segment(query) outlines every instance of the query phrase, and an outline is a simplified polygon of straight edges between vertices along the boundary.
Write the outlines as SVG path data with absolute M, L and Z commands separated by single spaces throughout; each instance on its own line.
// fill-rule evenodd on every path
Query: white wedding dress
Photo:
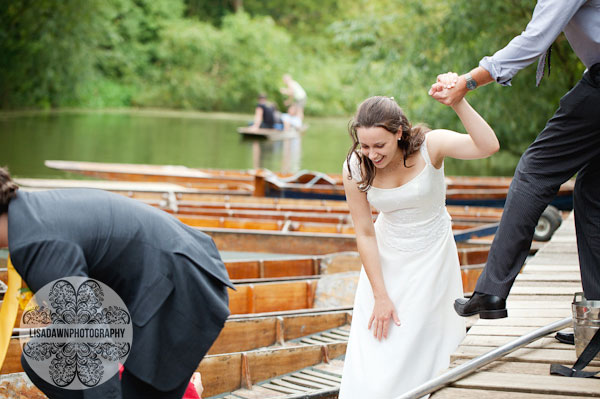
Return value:
M 430 163 L 426 139 L 419 150 L 427 165 L 416 177 L 399 187 L 388 189 L 372 187 L 367 192 L 368 202 L 380 212 L 375 223 L 375 229 L 385 286 L 399 316 L 401 326 L 390 323 L 387 339 L 377 340 L 367 328 L 374 304 L 372 290 L 365 270 L 361 271 L 355 298 L 351 331 L 345 359 L 339 399 L 389 399 L 394 398 L 418 386 L 437 375 L 448 367 L 450 356 L 465 336 L 465 323 L 453 310 L 453 300 L 463 296 L 458 254 L 452 232 L 450 217 L 445 206 L 445 186 L 443 166 L 438 170 Z M 352 179 L 357 180 L 361 177 L 358 162 L 355 155 L 351 162 Z

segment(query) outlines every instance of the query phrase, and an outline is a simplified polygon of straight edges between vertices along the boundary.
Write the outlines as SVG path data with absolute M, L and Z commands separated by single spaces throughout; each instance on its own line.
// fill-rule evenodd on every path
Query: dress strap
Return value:
M 427 137 L 428 137 L 427 133 L 425 133 L 423 142 L 422 143 L 420 147 L 420 150 L 423 157 L 427 165 L 431 165 L 432 164 L 430 159 L 427 147 Z
M 354 181 L 358 182 L 362 180 L 362 176 L 360 164 L 358 157 L 356 153 L 352 153 L 350 160 L 350 166 L 351 176 Z M 347 165 L 347 159 L 344 163 L 344 166 L 346 169 Z

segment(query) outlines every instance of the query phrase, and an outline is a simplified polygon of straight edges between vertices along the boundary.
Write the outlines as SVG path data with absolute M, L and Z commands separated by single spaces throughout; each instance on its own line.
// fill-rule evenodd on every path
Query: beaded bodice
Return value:
M 367 198 L 370 204 L 380 212 L 375 223 L 375 228 L 378 242 L 398 250 L 410 252 L 425 250 L 431 245 L 446 234 L 451 223 L 450 217 L 445 206 L 445 181 L 443 167 L 436 169 L 432 164 L 427 151 L 427 139 L 421 146 L 420 152 L 425 161 L 425 167 L 419 174 L 406 183 L 398 187 L 387 189 L 380 188 L 373 186 L 367 191 Z M 360 180 L 360 167 L 355 156 L 351 160 L 351 169 L 353 180 Z

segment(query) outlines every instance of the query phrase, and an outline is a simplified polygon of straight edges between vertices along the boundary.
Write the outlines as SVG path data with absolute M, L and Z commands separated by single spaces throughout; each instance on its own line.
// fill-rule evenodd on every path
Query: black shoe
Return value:
M 557 332 L 555 336 L 555 337 L 559 342 L 571 345 L 575 345 L 574 338 L 574 334 L 572 333 Z
M 508 317 L 504 299 L 498 296 L 474 292 L 472 297 L 470 299 L 460 298 L 455 300 L 454 304 L 454 308 L 458 315 L 465 317 L 479 314 L 481 319 L 495 319 Z

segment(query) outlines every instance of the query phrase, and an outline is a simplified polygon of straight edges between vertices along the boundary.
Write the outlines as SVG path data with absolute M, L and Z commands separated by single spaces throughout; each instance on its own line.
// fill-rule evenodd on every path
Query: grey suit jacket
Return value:
M 109 285 L 126 304 L 132 316 L 133 328 L 133 344 L 125 367 L 137 377 L 161 390 L 172 390 L 190 376 L 221 330 L 229 313 L 227 287 L 233 287 L 214 243 L 210 237 L 180 222 L 169 214 L 132 199 L 99 190 L 74 189 L 37 192 L 20 192 L 9 204 L 8 217 L 9 252 L 15 268 L 34 292 L 53 280 L 70 276 L 88 276 Z

